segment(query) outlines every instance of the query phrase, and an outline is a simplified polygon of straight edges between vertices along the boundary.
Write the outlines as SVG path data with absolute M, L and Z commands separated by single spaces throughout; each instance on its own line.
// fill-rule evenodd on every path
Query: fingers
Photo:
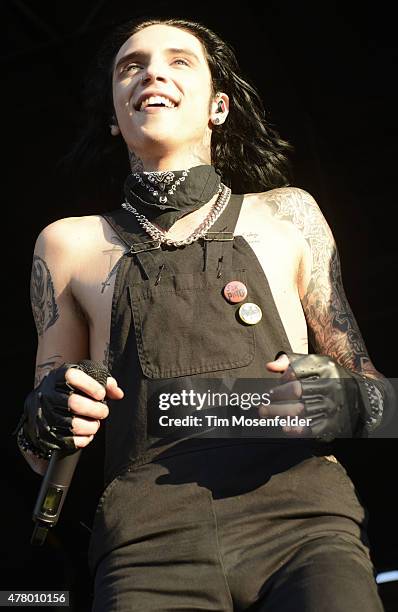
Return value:
M 266 417 L 284 419 L 288 417 L 298 417 L 303 419 L 303 423 L 308 422 L 305 413 L 305 407 L 303 403 L 296 400 L 282 403 L 271 403 L 269 406 L 261 405 L 258 410 L 260 417 Z M 280 425 L 283 431 L 290 436 L 298 436 L 302 437 L 311 435 L 311 430 L 309 426 L 304 424 L 302 426 L 301 424 L 292 426 L 280 423 Z
M 100 420 L 95 420 L 82 417 L 73 417 L 72 421 L 71 430 L 75 436 L 84 437 L 90 436 L 96 434 L 100 426 Z
M 284 373 L 282 373 L 279 379 L 279 383 L 283 383 L 297 380 L 297 378 L 291 366 L 289 365 L 290 366 L 286 369 Z
M 261 405 L 258 410 L 260 417 L 278 417 L 281 419 L 288 417 L 305 417 L 305 408 L 304 404 L 301 400 L 302 396 L 302 387 L 300 382 L 296 380 L 293 371 L 289 372 L 290 367 L 281 378 L 289 381 L 276 386 L 270 393 L 271 404 L 267 405 Z M 282 425 L 282 430 L 290 437 L 311 435 L 311 429 L 304 425 L 290 426 L 286 425 Z
M 107 417 L 109 413 L 108 407 L 104 404 L 90 399 L 77 394 L 71 394 L 68 399 L 68 408 L 73 414 L 78 416 L 73 416 L 71 426 L 71 430 L 74 435 L 74 443 L 77 448 L 84 448 L 92 441 L 100 426 L 101 420 Z
M 296 401 L 297 402 L 283 403 L 272 403 L 266 406 L 262 404 L 259 408 L 259 414 L 264 417 L 272 417 L 279 416 L 283 418 L 289 416 L 293 417 L 295 416 L 299 416 L 304 414 L 304 404 L 300 402 Z
M 107 378 L 106 388 L 105 388 L 93 378 L 84 372 L 75 368 L 69 368 L 65 374 L 65 379 L 71 386 L 80 391 L 82 391 L 94 399 L 99 401 L 103 400 L 106 396 L 112 399 L 119 399 L 123 398 L 124 394 L 122 390 L 118 385 L 116 380 L 112 377 Z
M 301 398 L 302 394 L 302 387 L 300 382 L 296 380 L 288 382 L 278 385 L 271 390 L 270 395 L 270 399 L 272 403 L 274 402 L 290 400 L 296 400 Z
M 69 368 L 65 374 L 65 378 L 68 383 L 77 390 L 85 393 L 88 397 L 73 392 L 68 398 L 68 408 L 73 414 L 79 416 L 73 416 L 71 426 L 71 430 L 74 435 L 73 437 L 76 448 L 84 448 L 92 441 L 100 426 L 102 420 L 106 418 L 109 414 L 109 410 L 107 405 L 101 401 L 108 397 L 111 399 L 121 399 L 124 395 L 122 389 L 118 387 L 117 381 L 112 377 L 107 378 L 106 389 L 89 375 L 76 368 Z
M 286 354 L 281 354 L 278 359 L 267 363 L 266 366 L 268 370 L 276 372 L 284 372 L 289 366 L 289 360 Z
M 281 375 L 279 380 L 281 383 L 290 381 L 297 380 L 297 378 L 292 368 L 287 359 L 286 355 L 285 355 L 280 357 L 277 361 L 267 363 L 266 366 L 268 370 L 281 373 Z M 286 358 L 283 363 L 279 363 L 279 359 L 280 361 L 284 356 Z
M 65 373 L 65 378 L 66 382 L 76 389 L 82 391 L 93 398 L 100 401 L 105 398 L 105 390 L 103 386 L 93 378 L 81 370 L 74 368 L 68 368 Z
M 78 448 L 83 448 L 87 446 L 93 440 L 94 436 L 95 435 L 93 435 L 87 436 L 74 436 L 74 443 L 77 449 Z
M 262 416 L 279 416 L 283 417 L 290 416 L 298 416 L 304 412 L 304 404 L 297 400 L 300 400 L 302 396 L 302 388 L 300 382 L 296 380 L 279 385 L 270 391 L 270 404 L 266 405 L 261 405 L 259 408 L 259 414 Z
M 123 390 L 119 387 L 118 386 L 117 381 L 112 377 L 108 377 L 106 387 L 106 396 L 110 398 L 111 399 L 122 399 L 124 395 L 124 394 Z
M 82 396 L 78 394 L 72 393 L 68 399 L 68 407 L 70 411 L 80 416 L 88 417 L 94 419 L 103 419 L 107 417 L 109 413 L 109 410 L 105 403 L 97 402 L 86 397 Z
M 283 431 L 290 437 L 311 437 L 312 435 L 312 431 L 310 427 L 306 426 L 285 426 L 281 428 L 283 429 Z

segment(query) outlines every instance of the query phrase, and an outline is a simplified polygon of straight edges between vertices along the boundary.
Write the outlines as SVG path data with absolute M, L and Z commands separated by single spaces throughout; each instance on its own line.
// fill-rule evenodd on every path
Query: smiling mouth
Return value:
M 162 110 L 166 110 L 170 111 L 171 110 L 175 110 L 176 107 L 169 107 L 162 105 L 151 105 L 153 106 L 148 106 L 143 109 L 138 111 L 138 112 L 145 113 L 154 112 L 158 112 Z
M 143 112 L 147 111 L 147 112 L 151 109 L 163 109 L 165 108 L 169 110 L 176 108 L 179 105 L 168 98 L 164 96 L 150 96 L 134 106 L 135 110 L 139 112 Z

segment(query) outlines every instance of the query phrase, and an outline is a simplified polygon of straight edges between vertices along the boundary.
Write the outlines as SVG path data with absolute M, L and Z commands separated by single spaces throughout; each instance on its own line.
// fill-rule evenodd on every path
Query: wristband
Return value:
M 42 451 L 32 444 L 25 435 L 22 427 L 18 430 L 17 439 L 17 443 L 19 448 L 24 451 L 28 451 L 37 457 L 46 460 L 50 460 L 53 453 L 53 450 L 48 451 Z
M 301 384 L 305 415 L 311 417 L 311 427 L 312 435 L 317 439 L 329 441 L 337 437 L 366 437 L 386 421 L 395 409 L 397 400 L 393 387 L 386 378 L 374 379 L 342 367 L 332 358 L 326 355 L 287 353 L 281 350 L 274 359 L 285 353 L 289 359 L 290 367 Z

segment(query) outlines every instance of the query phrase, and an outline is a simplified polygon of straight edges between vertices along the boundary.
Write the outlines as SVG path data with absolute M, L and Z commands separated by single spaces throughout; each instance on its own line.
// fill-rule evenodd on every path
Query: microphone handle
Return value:
M 72 478 L 83 449 L 78 449 L 72 453 L 61 450 L 55 450 L 52 454 L 48 467 L 42 481 L 38 497 L 34 508 L 32 517 L 35 524 L 31 539 L 31 544 L 35 546 L 40 546 L 44 544 L 49 529 L 53 527 L 57 524 Z M 108 375 L 110 375 L 107 369 L 101 364 L 87 360 L 82 360 L 78 365 L 79 369 L 91 376 L 105 388 Z M 75 393 L 80 393 L 76 389 Z
M 55 450 L 52 455 L 47 469 L 42 481 L 41 486 L 33 512 L 33 519 L 35 525 L 31 540 L 31 545 L 43 545 L 47 535 L 48 529 L 54 527 L 57 523 L 77 464 L 80 458 L 82 449 L 78 449 L 73 455 L 62 450 Z

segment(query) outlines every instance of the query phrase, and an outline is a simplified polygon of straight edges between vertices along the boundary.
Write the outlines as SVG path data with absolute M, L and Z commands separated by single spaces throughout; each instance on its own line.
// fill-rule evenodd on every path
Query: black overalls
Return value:
M 344 612 L 361 610 L 381 611 L 367 546 L 365 512 L 343 467 L 332 457 L 326 458 L 327 446 L 319 448 L 311 441 L 282 439 L 192 439 L 173 441 L 154 439 L 147 434 L 147 381 L 191 377 L 221 378 L 224 374 L 238 378 L 273 377 L 264 366 L 279 350 L 292 351 L 259 260 L 242 236 L 233 236 L 243 197 L 236 194 L 206 237 L 182 248 L 168 247 L 153 250 L 149 236 L 140 229 L 133 215 L 122 209 L 103 215 L 129 248 L 118 269 L 113 296 L 109 361 L 110 370 L 125 394 L 123 399 L 110 404 L 110 413 L 106 421 L 105 488 L 96 511 L 89 551 L 89 566 L 95 578 L 94 612 L 163 612 L 201 610 L 233 611 L 242 610 Z M 222 296 L 222 288 L 231 280 L 241 280 L 248 289 L 247 301 L 260 305 L 264 317 L 255 325 L 244 325 L 237 316 L 238 304 L 231 304 Z

